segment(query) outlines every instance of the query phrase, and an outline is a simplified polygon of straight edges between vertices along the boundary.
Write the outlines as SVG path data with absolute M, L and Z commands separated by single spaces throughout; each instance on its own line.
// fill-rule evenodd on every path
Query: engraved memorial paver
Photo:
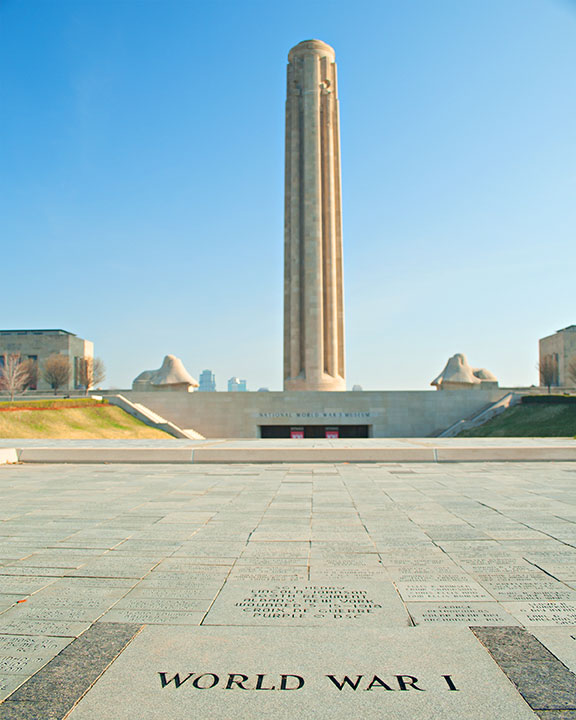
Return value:
M 340 583 L 329 584 L 293 583 L 252 586 L 247 584 L 238 586 L 226 586 L 219 595 L 203 622 L 204 625 L 312 625 L 335 624 L 344 625 L 351 623 L 363 625 L 376 623 L 385 626 L 405 626 L 409 624 L 408 616 L 399 597 L 391 583 Z
M 53 656 L 59 652 L 71 642 L 71 638 L 40 637 L 11 635 L 0 635 L 0 655 L 25 656 L 42 656 L 49 657 Z
M 177 612 L 161 609 L 155 610 L 143 609 L 113 608 L 102 616 L 99 621 L 109 623 L 124 623 L 147 624 L 174 625 L 199 625 L 204 616 L 204 612 L 193 611 L 187 611 Z
M 554 582 L 551 578 L 547 581 L 543 579 L 528 580 L 521 579 L 481 581 L 482 586 L 498 601 L 541 601 L 576 600 L 576 591 L 559 582 Z
M 41 620 L 21 618 L 7 619 L 4 615 L 0 615 L 0 635 L 19 635 L 65 637 L 77 637 L 90 626 L 90 622 L 71 622 L 47 620 Z
M 477 583 L 473 581 L 463 582 L 401 582 L 399 581 L 395 583 L 402 598 L 405 602 L 428 601 L 476 601 L 494 600 L 492 596 Z
M 96 717 L 113 717 L 117 720 L 132 720 L 136 706 L 140 720 L 168 717 L 175 720 L 197 717 L 213 720 L 225 718 L 313 718 L 317 720 L 356 718 L 379 720 L 383 717 L 415 719 L 437 717 L 467 720 L 533 720 L 535 716 L 468 628 L 415 628 L 400 630 L 341 629 L 336 635 L 330 628 L 259 628 L 179 628 L 177 633 L 151 625 L 140 633 L 97 684 L 83 698 L 70 715 L 70 720 L 92 720 Z M 322 647 L 322 652 L 303 652 L 303 648 Z
M 442 624 L 473 626 L 507 626 L 519 624 L 517 620 L 503 610 L 497 602 L 486 603 L 482 602 L 460 603 L 435 603 L 417 602 L 407 604 L 407 608 L 415 625 Z
M 503 604 L 506 610 L 520 621 L 520 623 L 527 626 L 536 625 L 576 625 L 576 602 L 505 602 Z

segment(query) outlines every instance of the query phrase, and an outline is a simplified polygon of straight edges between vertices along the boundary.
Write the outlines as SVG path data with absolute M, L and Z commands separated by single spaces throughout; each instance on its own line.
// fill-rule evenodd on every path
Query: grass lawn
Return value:
M 72 398 L 48 400 L 21 400 L 13 402 L 0 402 L 0 438 L 92 439 L 122 439 L 171 438 L 168 434 L 146 425 L 116 406 L 86 398 Z
M 500 415 L 480 426 L 461 432 L 457 437 L 574 437 L 576 433 L 576 404 L 521 404 L 508 409 Z

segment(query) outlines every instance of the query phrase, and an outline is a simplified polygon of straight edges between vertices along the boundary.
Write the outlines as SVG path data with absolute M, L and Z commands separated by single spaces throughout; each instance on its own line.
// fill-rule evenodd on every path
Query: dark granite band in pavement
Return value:
M 129 623 L 101 623 L 95 624 L 68 646 L 50 662 L 5 700 L 0 706 L 0 720 L 62 720 L 107 668 L 114 661 L 141 629 L 141 625 Z
M 472 631 L 486 648 L 535 713 L 543 720 L 576 720 L 576 676 L 554 655 L 531 634 L 521 627 L 506 627 L 471 627 Z

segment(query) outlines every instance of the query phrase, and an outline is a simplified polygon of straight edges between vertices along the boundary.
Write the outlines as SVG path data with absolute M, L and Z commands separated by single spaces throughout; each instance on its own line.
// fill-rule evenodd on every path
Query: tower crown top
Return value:
M 311 40 L 306 40 L 299 43 L 290 50 L 288 57 L 289 62 L 292 61 L 295 57 L 313 54 L 323 56 L 327 55 L 333 58 L 335 57 L 335 51 L 329 44 L 317 39 L 309 39 Z

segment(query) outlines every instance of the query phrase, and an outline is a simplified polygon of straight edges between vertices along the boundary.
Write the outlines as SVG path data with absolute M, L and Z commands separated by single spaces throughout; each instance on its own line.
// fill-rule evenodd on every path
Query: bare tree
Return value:
M 105 376 L 105 367 L 103 361 L 99 358 L 86 357 L 82 358 L 78 358 L 77 365 L 77 375 L 76 380 L 77 384 L 83 386 L 87 395 L 89 390 L 104 380 Z
M 33 383 L 35 364 L 32 360 L 27 359 L 23 361 L 19 353 L 14 353 L 4 356 L 4 365 L 0 370 L 0 390 L 10 394 L 10 399 L 14 401 L 14 396 L 24 391 L 29 385 Z
M 537 366 L 540 374 L 540 384 L 548 388 L 548 393 L 550 393 L 550 389 L 552 385 L 557 383 L 558 371 L 558 366 L 556 358 L 552 355 L 543 356 Z
M 44 379 L 54 391 L 55 396 L 59 388 L 65 385 L 69 382 L 71 373 L 71 367 L 69 358 L 61 354 L 53 354 L 46 359 L 43 366 L 42 373 Z
M 29 381 L 28 388 L 32 390 L 36 390 L 38 382 L 38 361 L 30 358 L 26 362 L 28 363 L 29 371 Z
M 566 372 L 567 378 L 570 381 L 576 386 L 576 357 L 574 357 L 568 364 Z

